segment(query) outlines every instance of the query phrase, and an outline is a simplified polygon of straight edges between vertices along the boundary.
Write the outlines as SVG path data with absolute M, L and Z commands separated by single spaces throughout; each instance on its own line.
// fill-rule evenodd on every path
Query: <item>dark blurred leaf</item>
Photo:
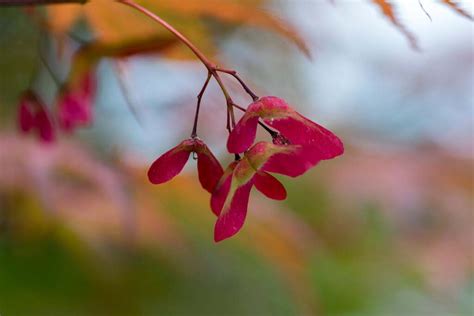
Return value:
M 12 109 L 6 106 L 15 104 L 20 94 L 32 79 L 38 63 L 38 53 L 36 49 L 39 35 L 38 30 L 34 27 L 29 19 L 17 8 L 2 8 L 0 11 L 0 102 L 0 119 L 11 117 L 7 115 Z

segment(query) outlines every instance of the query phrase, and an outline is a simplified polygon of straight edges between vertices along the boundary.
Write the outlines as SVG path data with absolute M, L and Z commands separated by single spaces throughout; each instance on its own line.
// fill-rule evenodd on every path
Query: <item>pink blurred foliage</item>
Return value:
M 145 202 L 137 209 L 134 199 L 130 194 L 130 189 L 126 174 L 123 169 L 112 167 L 94 156 L 79 143 L 61 140 L 54 146 L 45 147 L 34 141 L 10 134 L 0 136 L 0 164 L 4 167 L 0 179 L 0 191 L 5 192 L 24 191 L 30 196 L 36 197 L 41 204 L 41 208 L 48 217 L 56 218 L 94 248 L 108 241 L 123 243 L 151 244 L 172 248 L 181 243 L 180 236 L 173 232 L 173 223 L 163 214 L 155 211 L 155 206 Z
M 93 104 L 95 95 L 97 88 L 97 81 L 94 70 L 89 70 L 84 74 L 71 86 L 65 86 L 58 97 L 58 121 L 61 128 L 67 132 L 71 132 L 77 127 L 91 124 L 93 119 Z
M 440 290 L 453 289 L 465 280 L 474 268 L 472 249 L 474 249 L 474 238 L 472 232 L 472 221 L 474 214 L 474 184 L 472 180 L 473 159 L 455 156 L 435 145 L 411 150 L 367 150 L 363 148 L 351 148 L 350 153 L 333 165 L 328 165 L 323 176 L 323 181 L 330 186 L 331 195 L 341 209 L 358 212 L 354 205 L 372 204 L 378 207 L 390 221 L 394 227 L 399 248 L 406 257 L 417 262 L 434 288 Z
M 471 251 L 473 247 L 472 226 L 473 205 L 472 160 L 453 156 L 437 147 L 427 147 L 410 150 L 387 150 L 348 146 L 347 155 L 330 164 L 325 164 L 307 174 L 302 181 L 308 181 L 309 186 L 324 184 L 331 201 L 324 207 L 329 213 L 327 220 L 332 235 L 326 236 L 324 230 L 317 229 L 284 204 L 270 201 L 258 194 L 251 193 L 248 225 L 228 246 L 240 246 L 253 249 L 279 267 L 285 280 L 290 284 L 296 298 L 308 295 L 305 283 L 307 268 L 311 257 L 320 252 L 327 251 L 333 242 L 330 236 L 343 240 L 350 240 L 355 232 L 363 228 L 360 210 L 366 205 L 375 205 L 389 221 L 394 230 L 395 251 L 401 254 L 404 261 L 415 263 L 424 274 L 432 287 L 440 291 L 448 291 L 463 282 L 474 268 Z M 193 228 L 210 243 L 210 232 L 215 216 L 208 212 L 209 194 L 201 189 L 194 176 L 183 175 L 157 189 L 147 183 L 143 167 L 123 154 L 116 162 L 106 162 L 93 155 L 78 142 L 59 140 L 57 146 L 45 147 L 31 139 L 26 139 L 14 134 L 2 134 L 0 138 L 0 162 L 3 167 L 0 179 L 0 192 L 24 191 L 40 200 L 46 216 L 58 219 L 92 247 L 100 250 L 108 242 L 127 244 L 161 249 L 171 255 L 189 259 L 189 245 L 194 237 L 186 232 L 189 228 L 183 227 L 182 218 L 193 224 Z M 318 309 L 315 301 L 313 306 L 306 306 L 311 310 Z M 316 210 L 321 205 L 310 205 Z
M 75 141 L 60 139 L 55 146 L 46 147 L 33 140 L 14 134 L 0 134 L 0 162 L 5 170 L 0 177 L 0 192 L 6 196 L 11 193 L 22 192 L 29 198 L 38 199 L 44 217 L 56 221 L 72 232 L 93 251 L 100 255 L 106 255 L 111 244 L 162 251 L 169 260 L 176 260 L 187 270 L 192 269 L 192 246 L 197 236 L 188 232 L 189 228 L 183 224 L 183 217 L 203 239 L 211 242 L 211 229 L 216 216 L 209 212 L 209 194 L 201 189 L 194 176 L 183 175 L 157 189 L 148 183 L 143 167 L 139 167 L 126 155 L 114 162 L 106 163 Z M 295 298 L 301 305 L 302 312 L 311 314 L 317 308 L 311 298 L 311 291 L 305 281 L 308 277 L 306 267 L 314 250 L 315 237 L 309 226 L 302 219 L 263 199 L 258 199 L 254 214 L 250 215 L 252 222 L 241 239 L 237 239 L 228 247 L 240 247 L 251 249 L 271 262 L 281 273 L 282 279 L 287 282 Z M 171 208 L 170 202 L 179 204 Z
M 18 117 L 17 117 L 19 129 L 24 133 L 28 133 L 34 131 L 38 134 L 39 139 L 44 143 L 50 143 L 55 141 L 55 132 L 51 116 L 45 105 L 37 94 L 31 90 L 27 90 L 21 96 L 18 108 Z

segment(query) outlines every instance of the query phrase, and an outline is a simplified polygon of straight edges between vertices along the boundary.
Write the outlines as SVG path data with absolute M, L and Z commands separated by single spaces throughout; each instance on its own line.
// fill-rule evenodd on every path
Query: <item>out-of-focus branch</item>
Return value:
M 80 4 L 84 4 L 89 0 L 0 0 L 0 6 L 17 6 L 38 5 L 45 5 L 58 4 L 75 3 Z

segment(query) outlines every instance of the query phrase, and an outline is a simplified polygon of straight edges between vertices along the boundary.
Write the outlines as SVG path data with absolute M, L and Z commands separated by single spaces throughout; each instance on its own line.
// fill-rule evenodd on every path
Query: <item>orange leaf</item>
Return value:
M 451 0 L 442 0 L 442 3 L 450 7 L 458 13 L 463 16 L 471 20 L 473 20 L 473 18 L 468 12 L 461 8 L 458 2 Z
M 102 43 L 113 44 L 151 37 L 156 37 L 157 35 L 169 36 L 164 29 L 160 28 L 153 21 L 139 13 L 121 4 L 108 0 L 95 0 L 85 5 L 84 8 L 87 20 L 94 31 L 98 41 Z
M 192 16 L 212 17 L 223 22 L 261 27 L 277 33 L 293 41 L 304 54 L 310 57 L 310 52 L 305 42 L 296 30 L 282 20 L 263 10 L 255 5 L 256 2 L 246 2 L 231 0 L 222 1 L 218 0 L 195 1 L 197 0 L 177 1 L 170 0 L 166 1 L 147 1 L 148 6 L 156 9 L 165 8 L 185 15 Z
M 163 0 L 157 1 L 143 0 L 138 2 L 168 21 L 191 40 L 196 43 L 204 53 L 213 53 L 215 49 L 209 31 L 205 23 L 205 18 L 212 18 L 221 23 L 227 23 L 235 26 L 246 25 L 260 27 L 277 33 L 291 40 L 309 57 L 309 50 L 301 37 L 296 30 L 283 21 L 258 7 L 262 1 L 212 0 L 183 0 L 179 1 L 173 0 Z M 167 41 L 172 35 L 147 17 L 123 5 L 110 0 L 94 0 L 82 5 L 68 5 L 48 6 L 48 21 L 52 31 L 60 37 L 64 37 L 81 15 L 85 17 L 98 41 L 104 44 L 116 45 L 120 43 L 141 40 L 151 37 L 162 37 Z M 178 48 L 186 54 L 184 55 L 174 49 L 168 52 L 174 57 L 190 57 L 185 47 Z
M 406 37 L 413 49 L 418 50 L 419 50 L 418 46 L 417 41 L 413 34 L 405 28 L 405 27 L 398 19 L 395 14 L 395 9 L 393 4 L 386 0 L 372 0 L 373 3 L 377 5 L 381 9 L 383 14 L 391 21 L 393 25 L 395 25 L 400 32 Z
M 82 12 L 82 5 L 78 4 L 62 4 L 60 5 L 55 5 L 47 6 L 48 21 L 47 24 L 49 28 L 55 35 L 59 36 L 63 36 L 68 33 L 68 32 L 79 18 Z

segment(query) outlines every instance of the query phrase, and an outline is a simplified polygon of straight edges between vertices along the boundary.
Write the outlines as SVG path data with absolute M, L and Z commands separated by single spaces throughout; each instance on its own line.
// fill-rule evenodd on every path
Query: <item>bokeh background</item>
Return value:
M 236 237 L 218 244 L 213 243 L 214 216 L 209 209 L 209 194 L 200 188 L 192 159 L 183 174 L 163 186 L 152 186 L 146 179 L 146 167 L 160 154 L 190 134 L 196 98 L 207 71 L 163 29 L 131 10 L 109 1 L 94 0 L 86 5 L 61 5 L 38 9 L 0 7 L 0 316 L 15 315 L 467 315 L 474 314 L 473 234 L 473 120 L 474 54 L 472 21 L 439 1 L 422 1 L 424 12 L 417 1 L 393 1 L 397 20 L 417 39 L 418 51 L 375 3 L 368 1 L 281 0 L 277 1 L 138 1 L 167 19 L 222 65 L 237 70 L 260 95 L 279 95 L 305 115 L 334 131 L 343 139 L 347 150 L 342 157 L 324 162 L 298 179 L 281 178 L 288 190 L 288 199 L 282 202 L 269 201 L 253 191 L 246 225 Z M 43 144 L 32 135 L 19 134 L 16 117 L 19 94 L 32 86 L 53 110 L 57 87 L 50 73 L 65 81 L 75 53 L 86 42 L 96 41 L 117 49 L 135 46 L 137 37 L 162 46 L 143 53 L 102 55 L 97 64 L 98 90 L 94 105 L 95 123 L 70 135 L 62 135 L 52 144 Z M 233 158 L 225 152 L 225 103 L 214 81 L 204 97 L 199 133 L 225 165 Z M 250 102 L 235 82 L 226 77 L 233 96 L 243 106 Z M 459 1 L 459 7 L 472 16 L 472 1 Z M 297 48 L 304 41 L 312 54 L 310 59 Z

